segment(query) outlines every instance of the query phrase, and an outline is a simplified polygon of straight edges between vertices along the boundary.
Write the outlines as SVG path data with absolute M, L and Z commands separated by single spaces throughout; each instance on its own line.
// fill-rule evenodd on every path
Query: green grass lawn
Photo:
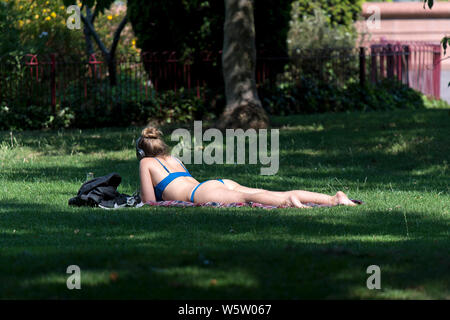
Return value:
M 280 117 L 272 119 L 273 126 L 280 128 L 280 170 L 276 176 L 259 176 L 260 165 L 188 165 L 189 170 L 199 181 L 223 176 L 249 186 L 277 190 L 302 189 L 333 194 L 338 190 L 348 193 L 350 197 L 364 200 L 367 204 L 354 208 L 348 207 L 268 210 L 245 208 L 216 209 L 212 208 L 136 208 L 111 211 L 93 208 L 74 208 L 67 205 L 68 198 L 74 196 L 90 171 L 98 176 L 117 171 L 123 179 L 118 191 L 131 194 L 139 188 L 138 163 L 135 157 L 134 141 L 142 128 L 55 131 L 47 132 L 0 133 L 0 298 L 89 298 L 220 299 L 224 298 L 293 299 L 373 298 L 378 299 L 449 299 L 450 271 L 449 246 L 450 188 L 450 118 L 448 110 L 426 110 Z M 68 290 L 66 269 L 70 264 L 81 267 L 81 290 Z M 366 268 L 377 264 L 381 269 L 381 290 L 368 290 Z

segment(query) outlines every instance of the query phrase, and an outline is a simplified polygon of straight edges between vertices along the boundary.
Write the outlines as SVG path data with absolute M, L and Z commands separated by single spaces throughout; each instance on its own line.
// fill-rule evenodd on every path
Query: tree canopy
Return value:
M 225 20 L 225 9 L 223 1 L 201 0 L 184 1 L 176 0 L 158 1 L 128 0 L 128 14 L 135 33 L 138 39 L 137 44 L 143 51 L 162 51 L 166 50 L 177 51 L 180 55 L 185 57 L 190 54 L 194 54 L 204 51 L 210 51 L 217 52 L 223 48 L 223 28 Z M 254 6 L 254 11 L 256 35 L 256 50 L 268 50 L 278 53 L 286 53 L 286 38 L 290 13 L 291 0 L 257 0 Z

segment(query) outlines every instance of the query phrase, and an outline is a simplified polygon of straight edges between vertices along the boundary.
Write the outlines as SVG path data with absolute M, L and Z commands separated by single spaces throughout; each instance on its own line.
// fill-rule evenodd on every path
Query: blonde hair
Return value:
M 169 155 L 169 148 L 161 138 L 163 132 L 154 127 L 147 127 L 141 131 L 141 138 L 138 145 L 145 153 L 146 156 L 151 157 L 161 156 L 165 156 Z

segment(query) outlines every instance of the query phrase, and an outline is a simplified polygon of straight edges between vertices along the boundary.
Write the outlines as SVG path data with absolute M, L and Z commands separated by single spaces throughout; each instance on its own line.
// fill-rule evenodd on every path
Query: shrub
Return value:
M 14 5 L 12 2 L 8 2 L 0 1 L 0 32 L 2 36 L 2 40 L 0 42 L 0 59 L 7 53 L 17 50 L 20 46 L 19 36 L 17 38 L 18 30 L 15 22 L 17 21 L 18 17 L 17 13 L 13 9 Z
M 148 85 L 133 77 L 125 74 L 119 74 L 118 79 L 118 85 L 112 88 L 107 79 L 100 80 L 88 79 L 86 83 L 88 94 L 86 98 L 84 94 L 84 83 L 76 81 L 66 89 L 63 95 L 66 103 L 74 113 L 73 126 L 79 127 L 108 126 L 126 126 L 132 124 L 144 124 L 151 120 L 164 123 L 173 122 L 185 122 L 194 118 L 200 118 L 204 115 L 209 116 L 206 108 L 207 102 L 213 99 L 198 98 L 193 90 L 179 89 L 175 92 L 171 90 L 156 92 L 150 85 L 146 90 L 142 87 Z M 202 91 L 202 96 L 207 97 L 207 92 Z
M 448 108 L 449 106 L 445 101 L 429 99 L 419 92 L 397 81 L 385 79 L 376 83 L 368 83 L 362 86 L 358 83 L 352 83 L 345 87 L 341 87 L 332 83 L 320 81 L 305 77 L 301 77 L 295 85 L 293 82 L 282 83 L 271 89 L 266 87 L 260 89 L 260 94 L 264 107 L 270 114 L 279 115 L 299 114 L 323 112 L 358 111 L 369 111 L 382 110 L 405 109 L 436 108 L 434 107 Z
M 15 105 L 13 106 L 5 102 L 0 102 L 0 130 L 28 130 L 54 128 L 65 128 L 70 126 L 74 117 L 73 111 L 66 107 L 56 106 L 57 112 L 53 114 L 51 106 L 23 105 Z
M 294 2 L 292 8 L 290 26 L 288 34 L 288 47 L 290 55 L 294 55 L 297 50 L 315 50 L 325 48 L 333 49 L 334 48 L 351 48 L 355 46 L 357 35 L 356 30 L 354 26 L 344 26 L 340 25 L 334 26 L 330 23 L 325 11 L 320 8 L 315 8 L 312 15 L 302 16 L 304 13 L 299 5 L 299 2 Z
M 63 107 L 57 106 L 55 115 L 53 114 L 51 106 L 24 105 L 12 105 L 5 102 L 0 103 L 0 130 L 20 130 L 71 127 L 83 128 L 106 127 L 117 127 L 133 125 L 143 125 L 151 122 L 160 124 L 176 122 L 186 122 L 198 119 L 202 116 L 209 117 L 215 116 L 206 110 L 206 105 L 203 99 L 196 97 L 193 93 L 182 90 L 177 92 L 169 91 L 157 94 L 142 102 L 131 101 L 117 101 L 108 105 L 96 104 L 91 104 L 92 101 Z
M 292 6 L 292 15 L 288 37 L 288 49 L 292 64 L 290 71 L 296 79 L 299 75 L 307 76 L 324 81 L 336 82 L 343 86 L 348 82 L 354 80 L 358 73 L 358 66 L 357 61 L 354 57 L 354 51 L 357 35 L 356 29 L 352 26 L 349 27 L 340 25 L 332 26 L 329 21 L 324 10 L 315 7 L 313 16 L 307 16 L 300 18 L 301 10 L 300 2 L 294 2 Z
M 49 1 L 47 0 L 37 0 L 33 1 L 25 0 L 16 0 L 14 1 L 8 1 L 7 5 L 2 4 L 6 1 L 0 1 L 0 12 L 6 9 L 8 14 L 7 23 L 8 23 L 7 30 L 11 36 L 8 38 L 8 32 L 3 32 L 1 26 L 2 36 L 6 35 L 5 40 L 8 42 L 10 38 L 15 47 L 3 48 L 0 44 L 0 55 L 13 51 L 21 51 L 25 53 L 57 53 L 62 56 L 83 51 L 83 35 L 68 29 L 66 25 L 67 13 L 62 0 Z
M 309 0 L 294 0 L 292 5 L 298 7 L 297 11 L 302 14 L 297 18 L 303 19 L 303 17 L 312 16 L 314 15 L 314 9 L 320 8 L 324 13 L 327 23 L 333 27 L 343 26 L 347 28 L 353 28 L 353 24 L 359 17 L 362 10 L 362 4 L 365 0 L 315 0 L 313 1 Z

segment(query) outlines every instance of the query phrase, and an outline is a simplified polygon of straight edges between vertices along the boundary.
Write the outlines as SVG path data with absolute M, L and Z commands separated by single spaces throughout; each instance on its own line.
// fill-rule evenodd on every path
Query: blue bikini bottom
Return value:
M 193 202 L 194 202 L 194 195 L 196 191 L 198 188 L 199 187 L 204 183 L 208 181 L 212 181 L 210 180 L 206 180 L 206 181 L 199 183 L 193 190 L 190 197 L 190 201 Z M 219 181 L 224 184 L 223 180 L 221 179 L 217 179 L 215 180 Z

